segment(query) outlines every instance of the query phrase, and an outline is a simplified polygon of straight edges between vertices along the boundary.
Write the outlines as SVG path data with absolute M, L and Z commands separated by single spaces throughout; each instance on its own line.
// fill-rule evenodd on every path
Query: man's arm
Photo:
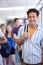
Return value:
M 18 44 L 22 44 L 25 38 L 23 36 L 19 39 L 15 39 L 15 42 Z
M 28 34 L 28 32 L 24 32 L 24 33 L 20 39 L 16 39 L 15 42 L 18 44 L 22 44 L 25 39 L 27 38 Z

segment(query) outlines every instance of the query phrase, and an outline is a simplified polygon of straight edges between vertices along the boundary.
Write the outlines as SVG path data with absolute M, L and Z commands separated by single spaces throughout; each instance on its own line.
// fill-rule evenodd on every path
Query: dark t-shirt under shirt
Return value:
M 19 28 L 23 25 L 19 25 L 19 27 L 14 27 L 12 31 L 13 31 L 13 34 L 14 32 L 17 36 Z

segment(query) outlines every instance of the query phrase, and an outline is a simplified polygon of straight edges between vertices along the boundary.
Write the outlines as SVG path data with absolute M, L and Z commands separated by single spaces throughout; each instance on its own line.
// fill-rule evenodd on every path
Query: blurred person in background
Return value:
M 5 24 L 1 24 L 0 26 L 1 30 L 5 36 L 6 28 Z M 2 57 L 3 63 L 3 65 L 6 65 L 5 59 L 3 58 Z
M 8 25 L 7 23 L 5 35 L 7 39 L 7 40 L 10 44 L 11 48 L 10 54 L 8 56 L 4 55 L 6 56 L 3 56 L 6 62 L 6 65 L 10 64 L 9 63 L 9 58 L 11 60 L 12 64 L 13 65 L 15 65 L 15 43 L 13 37 L 14 36 L 12 32 L 12 29 L 9 23 Z
M 14 34 L 14 41 L 17 37 L 19 28 L 21 27 L 20 23 L 20 19 L 19 18 L 15 18 L 14 21 L 14 26 L 12 30 L 12 31 Z M 15 50 L 16 48 L 15 52 L 16 58 L 16 62 L 19 63 L 20 61 L 20 56 L 18 50 L 18 46 L 19 45 L 15 44 Z
M 1 50 L 1 44 L 3 44 L 7 42 L 6 38 L 4 34 L 1 29 L 1 24 L 0 26 L 0 65 L 3 65 L 2 57 Z

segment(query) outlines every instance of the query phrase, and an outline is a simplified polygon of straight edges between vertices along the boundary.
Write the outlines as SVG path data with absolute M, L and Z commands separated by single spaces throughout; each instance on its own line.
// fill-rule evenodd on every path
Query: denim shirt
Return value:
M 38 27 L 32 36 L 30 40 L 30 36 L 29 36 L 24 40 L 23 45 L 22 53 L 22 57 L 25 63 L 30 64 L 28 63 L 32 64 L 36 64 L 42 62 L 42 49 L 40 48 L 43 48 L 43 29 L 42 29 Z M 18 35 L 19 40 L 20 39 L 24 32 L 24 26 L 22 26 L 19 30 Z

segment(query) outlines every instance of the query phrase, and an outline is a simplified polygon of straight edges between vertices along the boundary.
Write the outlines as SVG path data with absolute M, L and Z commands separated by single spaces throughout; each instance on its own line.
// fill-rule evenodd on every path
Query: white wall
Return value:
M 39 14 L 40 12 L 39 17 L 38 23 L 39 27 L 42 27 L 42 20 L 41 19 L 42 15 L 41 17 L 42 14 L 40 9 Z
M 6 22 L 7 22 L 4 18 L 0 17 L 0 24 L 6 24 Z
M 43 7 L 42 9 L 42 29 L 43 27 Z

